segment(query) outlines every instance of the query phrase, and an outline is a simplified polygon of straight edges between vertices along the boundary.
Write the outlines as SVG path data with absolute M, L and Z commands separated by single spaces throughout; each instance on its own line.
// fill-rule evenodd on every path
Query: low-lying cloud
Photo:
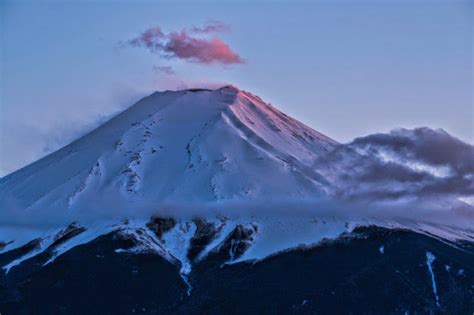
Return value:
M 435 130 L 428 128 L 418 128 L 413 130 L 399 129 L 386 134 L 375 134 L 364 137 L 357 138 L 351 143 L 340 146 L 328 155 L 323 157 L 315 163 L 315 167 L 323 174 L 333 180 L 334 186 L 332 193 L 338 196 L 350 198 L 375 200 L 392 199 L 418 199 L 427 198 L 446 199 L 469 198 L 474 196 L 474 146 L 463 142 L 442 130 Z
M 205 65 L 214 64 L 228 65 L 245 63 L 241 56 L 232 50 L 229 45 L 220 38 L 215 35 L 229 30 L 228 26 L 221 22 L 212 20 L 207 22 L 204 26 L 194 26 L 189 29 L 184 29 L 167 33 L 163 32 L 160 27 L 153 27 L 148 29 L 138 36 L 126 42 L 132 46 L 145 48 L 154 53 L 166 58 L 174 58 Z M 209 38 L 208 34 L 215 34 Z
M 375 134 L 365 137 L 357 138 L 353 141 L 352 146 L 357 146 L 377 152 L 384 150 L 401 160 L 406 162 L 413 161 L 418 161 L 434 167 L 447 167 L 456 173 L 474 173 L 474 147 L 450 135 L 442 129 L 436 130 L 428 128 L 418 128 L 411 130 L 401 129 L 393 131 L 388 134 Z
M 89 196 L 86 203 L 73 204 L 67 211 L 59 211 L 55 208 L 24 209 L 19 199 L 4 197 L 0 202 L 0 226 L 12 226 L 25 227 L 42 225 L 46 228 L 63 225 L 75 221 L 86 225 L 102 220 L 106 221 L 130 218 L 145 219 L 153 215 L 191 218 L 195 216 L 240 217 L 248 217 L 253 220 L 258 217 L 274 216 L 281 217 L 284 221 L 286 214 L 292 217 L 307 216 L 314 218 L 336 218 L 349 221 L 367 218 L 381 220 L 394 220 L 402 222 L 421 222 L 454 226 L 471 230 L 474 217 L 473 206 L 462 202 L 460 198 L 472 198 L 474 194 L 474 169 L 472 168 L 473 146 L 465 143 L 441 130 L 433 130 L 426 127 L 412 130 L 400 129 L 387 134 L 376 134 L 358 138 L 350 143 L 341 145 L 315 162 L 314 168 L 332 184 L 328 189 L 329 194 L 325 196 L 302 198 L 289 198 L 282 196 L 268 199 L 248 200 L 224 200 L 212 202 L 185 202 L 177 200 L 168 200 L 156 203 L 148 200 L 133 199 L 133 203 L 118 191 Z M 439 157 L 434 155 L 449 148 L 452 152 L 442 152 Z

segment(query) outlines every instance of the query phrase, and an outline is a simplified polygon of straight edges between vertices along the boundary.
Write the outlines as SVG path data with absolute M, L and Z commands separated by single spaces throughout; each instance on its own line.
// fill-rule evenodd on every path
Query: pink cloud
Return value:
M 205 64 L 215 63 L 228 64 L 236 64 L 243 63 L 242 58 L 237 53 L 233 52 L 227 44 L 217 37 L 210 39 L 197 38 L 189 36 L 185 31 L 178 33 L 172 33 L 169 35 L 169 39 L 164 48 L 165 51 L 178 58 L 194 62 Z
M 211 20 L 202 27 L 193 27 L 189 30 L 184 29 L 179 32 L 172 32 L 168 34 L 163 33 L 159 27 L 150 28 L 137 37 L 128 42 L 131 46 L 144 47 L 167 58 L 175 58 L 206 65 L 211 64 L 219 64 L 228 65 L 245 63 L 241 56 L 233 51 L 228 44 L 221 39 L 215 36 L 211 38 L 207 37 L 197 37 L 190 34 L 205 34 L 226 31 L 229 27 L 221 22 Z

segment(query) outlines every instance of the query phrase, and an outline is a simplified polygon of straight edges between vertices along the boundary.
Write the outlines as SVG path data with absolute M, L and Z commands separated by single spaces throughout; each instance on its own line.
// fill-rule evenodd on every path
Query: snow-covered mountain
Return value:
M 194 89 L 174 92 L 170 91 L 154 93 L 80 139 L 40 160 L 0 180 L 0 197 L 4 211 L 1 239 L 6 245 L 5 250 L 16 248 L 34 239 L 42 239 L 35 250 L 5 266 L 7 270 L 47 248 L 65 231 L 68 224 L 78 222 L 85 228 L 55 250 L 53 258 L 71 248 L 117 228 L 117 223 L 127 219 L 129 224 L 118 224 L 131 233 L 138 229 L 148 230 L 147 246 L 164 246 L 146 226 L 152 215 L 180 216 L 166 208 L 194 207 L 192 214 L 206 216 L 216 230 L 214 243 L 207 250 L 219 245 L 234 229 L 248 226 L 254 233 L 254 218 L 234 216 L 241 211 L 268 203 L 291 198 L 298 200 L 312 199 L 325 195 L 329 184 L 312 166 L 316 160 L 334 148 L 336 142 L 279 111 L 256 96 L 232 86 L 227 86 L 216 90 Z M 273 233 L 262 233 L 262 246 L 253 246 L 247 258 L 260 258 L 270 253 L 297 245 L 302 241 L 312 243 L 324 236 L 335 236 L 347 229 L 348 223 L 339 220 L 335 226 L 319 226 L 305 217 L 284 218 L 285 224 L 281 226 L 281 217 L 273 218 L 257 211 L 272 228 Z M 186 220 L 173 224 L 171 233 L 164 234 L 164 238 L 171 237 L 164 250 L 185 264 L 189 243 L 197 228 L 194 221 Z M 210 218 L 205 208 L 228 207 L 232 205 L 236 210 L 221 211 L 219 218 Z M 233 216 L 232 221 L 222 216 Z
M 133 240 L 132 244 L 114 249 L 115 254 L 155 253 L 178 268 L 184 282 L 195 265 L 213 255 L 222 255 L 225 264 L 260 260 L 275 254 L 317 244 L 325 239 L 335 239 L 362 226 L 377 226 L 392 229 L 404 229 L 442 239 L 447 242 L 474 241 L 473 207 L 466 201 L 472 192 L 473 166 L 466 161 L 474 152 L 472 146 L 459 142 L 442 132 L 429 129 L 403 130 L 388 135 L 359 138 L 347 145 L 342 145 L 281 112 L 254 95 L 231 85 L 215 90 L 197 89 L 157 92 L 143 99 L 103 125 L 65 147 L 22 169 L 0 179 L 0 253 L 0 262 L 7 273 L 29 262 L 39 266 L 49 266 L 57 258 L 80 245 L 88 244 L 109 235 L 121 241 Z M 417 147 L 416 142 L 440 144 L 451 143 L 461 154 L 426 157 L 426 149 Z M 456 184 L 459 188 L 445 189 Z
M 256 96 L 231 86 L 215 90 L 194 90 L 157 92 L 147 97 L 90 133 L 58 151 L 0 180 L 0 198 L 4 200 L 14 200 L 15 206 L 33 211 L 40 211 L 45 208 L 66 211 L 77 208 L 83 210 L 97 202 L 97 196 L 113 196 L 124 202 L 137 203 L 142 201 L 155 204 L 165 201 L 209 201 L 273 197 L 279 195 L 301 197 L 321 194 L 324 190 L 324 179 L 311 166 L 317 158 L 333 148 L 336 142 L 282 113 Z
M 191 208 L 192 215 L 207 215 L 206 208 L 229 208 L 235 211 L 220 211 L 219 215 L 230 216 L 252 209 L 252 216 L 264 216 L 266 221 L 273 221 L 262 208 L 291 208 L 292 217 L 289 221 L 298 221 L 305 215 L 292 215 L 299 208 L 324 208 L 326 214 L 319 212 L 316 216 L 335 216 L 334 206 L 322 199 L 342 193 L 349 195 L 365 186 L 362 176 L 358 176 L 357 182 L 344 180 L 351 173 L 377 166 L 379 173 L 393 165 L 378 165 L 373 159 L 381 154 L 364 154 L 356 144 L 344 146 L 288 116 L 249 92 L 243 91 L 234 86 L 226 86 L 217 90 L 194 89 L 153 93 L 93 131 L 63 148 L 20 170 L 0 179 L 0 198 L 4 214 L 1 218 L 5 229 L 9 229 L 8 221 L 30 227 L 41 221 L 40 226 L 49 222 L 66 224 L 87 218 L 96 224 L 98 220 L 148 219 L 153 215 L 178 216 L 185 209 Z M 302 229 L 305 242 L 317 241 L 313 234 Z M 338 225 L 349 226 L 348 221 L 355 222 L 353 217 L 338 220 Z M 382 189 L 387 193 L 397 186 L 392 184 Z M 382 184 L 376 183 L 369 190 L 376 191 Z M 335 236 L 346 229 L 337 226 Z M 31 221 L 31 216 L 44 219 Z M 384 179 L 396 178 L 393 173 Z M 11 241 L 6 234 L 3 241 Z M 408 181 L 404 180 L 404 186 L 408 186 Z M 377 220 L 387 222 L 387 218 Z M 287 248 L 283 245 L 277 249 Z

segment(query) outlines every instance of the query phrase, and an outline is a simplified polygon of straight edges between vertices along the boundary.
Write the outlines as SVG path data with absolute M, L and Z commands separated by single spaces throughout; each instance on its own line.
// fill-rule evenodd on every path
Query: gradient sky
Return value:
M 444 129 L 467 142 L 474 143 L 474 118 L 472 96 L 472 81 L 473 10 L 472 1 L 380 1 L 309 1 L 305 2 L 283 1 L 188 1 L 4 1 L 0 5 L 1 80 L 0 87 L 0 176 L 5 175 L 62 146 L 152 91 L 226 83 L 233 83 L 260 96 L 290 115 L 341 142 L 347 142 L 355 137 L 402 127 L 427 126 Z M 158 27 L 167 32 L 203 25 L 210 18 L 230 25 L 230 32 L 218 35 L 245 60 L 245 64 L 225 65 L 204 65 L 183 60 L 163 58 L 144 49 L 122 45 L 150 27 Z M 153 66 L 173 68 L 174 75 L 153 71 Z

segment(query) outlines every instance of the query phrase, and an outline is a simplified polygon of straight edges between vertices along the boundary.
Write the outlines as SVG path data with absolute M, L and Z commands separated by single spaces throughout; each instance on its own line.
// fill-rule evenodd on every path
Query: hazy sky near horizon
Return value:
M 152 91 L 231 83 L 260 96 L 288 114 L 340 142 L 347 142 L 356 137 L 401 127 L 426 126 L 443 129 L 467 142 L 474 143 L 474 114 L 472 94 L 473 1 L 465 1 L 353 1 L 111 1 L 7 1 L 0 2 L 0 177 L 5 175 L 61 147 Z M 229 31 L 218 35 L 244 62 L 233 64 L 204 64 L 180 58 L 165 58 L 146 49 L 124 44 L 152 27 L 159 27 L 165 33 L 204 25 L 208 20 L 217 20 L 229 26 Z

